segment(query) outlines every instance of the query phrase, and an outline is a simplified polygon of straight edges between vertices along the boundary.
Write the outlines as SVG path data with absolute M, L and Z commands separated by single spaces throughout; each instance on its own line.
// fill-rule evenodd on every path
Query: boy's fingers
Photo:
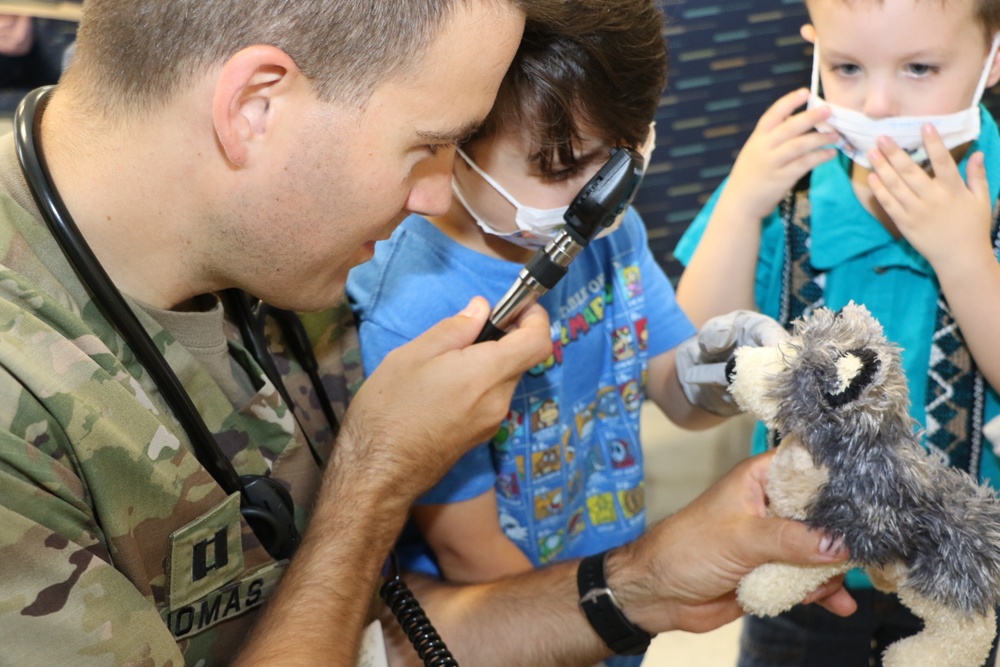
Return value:
M 907 152 L 901 148 L 889 137 L 882 136 L 877 139 L 878 152 L 881 152 L 881 157 L 892 167 L 892 171 L 905 181 L 920 176 L 927 177 L 926 172 L 916 164 Z M 873 159 L 873 167 L 875 162 Z
M 820 124 L 828 118 L 830 113 L 828 107 L 817 107 L 811 109 L 807 109 L 790 117 L 781 127 L 782 136 L 785 140 L 812 132 Z M 831 130 L 821 131 L 817 129 L 816 131 L 823 139 L 825 143 L 820 145 L 835 144 L 839 139 L 839 134 Z
M 990 202 L 990 192 L 985 167 L 984 154 L 978 150 L 970 156 L 966 168 L 966 176 L 967 184 L 970 190 L 977 198 L 987 202 Z
M 758 126 L 768 130 L 777 127 L 788 118 L 798 108 L 804 104 L 808 100 L 809 92 L 806 88 L 801 88 L 788 93 L 781 97 L 764 112 L 758 122 Z
M 887 193 L 895 199 L 906 210 L 914 204 L 918 192 L 930 182 L 931 177 L 911 159 L 909 155 L 888 137 L 878 137 L 878 148 L 869 151 L 868 156 L 872 164 L 873 170 Z
M 951 154 L 933 125 L 925 125 L 921 130 L 925 147 L 935 178 L 945 181 L 960 181 L 961 177 L 956 164 Z

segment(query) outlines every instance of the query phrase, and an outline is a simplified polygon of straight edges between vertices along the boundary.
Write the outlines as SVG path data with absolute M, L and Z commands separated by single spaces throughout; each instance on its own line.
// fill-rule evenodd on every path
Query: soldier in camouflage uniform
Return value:
M 496 430 L 522 371 L 544 360 L 550 350 L 547 320 L 538 308 L 530 310 L 517 329 L 495 344 L 472 345 L 489 311 L 482 299 L 391 355 L 361 388 L 354 326 L 339 294 L 349 267 L 370 257 L 373 240 L 386 237 L 408 210 L 433 215 L 448 206 L 453 145 L 485 116 L 519 40 L 525 11 L 543 11 L 545 0 L 413 0 L 387 3 L 382 0 L 88 0 L 73 62 L 45 107 L 38 137 L 54 181 L 86 239 L 178 377 L 221 448 L 239 473 L 269 475 L 290 489 L 302 542 L 292 560 L 274 560 L 241 517 L 239 494 L 227 495 L 200 462 L 148 373 L 102 315 L 45 226 L 16 161 L 12 134 L 0 142 L 0 665 L 352 664 L 380 570 L 412 502 L 467 449 Z M 825 563 L 833 559 L 800 524 L 764 519 L 760 477 L 766 462 L 746 465 L 699 504 L 609 561 L 609 578 L 628 614 L 652 631 L 718 625 L 739 613 L 729 594 L 742 573 L 767 560 Z M 488 594 L 418 581 L 430 612 L 458 656 L 475 664 L 593 664 L 609 652 L 577 607 L 574 563 L 497 586 Z M 315 312 L 304 321 L 341 425 L 336 442 L 312 386 L 276 331 L 269 331 L 272 353 L 295 408 L 285 403 L 228 322 L 215 292 L 239 287 L 280 307 Z M 707 552 L 697 559 L 684 558 L 695 533 Z M 414 657 L 392 637 L 390 651 L 400 663 Z
M 225 664 L 233 659 L 288 566 L 270 556 L 241 517 L 239 494 L 227 495 L 193 455 L 189 441 L 134 355 L 102 316 L 43 223 L 15 159 L 12 135 L 0 147 L 0 366 L 0 566 L 4 583 L 0 599 L 0 663 L 23 665 L 83 663 L 99 665 Z M 331 474 L 323 491 L 322 469 L 331 458 L 332 432 L 304 371 L 274 330 L 270 338 L 276 363 L 296 405 L 293 413 L 247 352 L 234 327 L 224 324 L 221 303 L 208 292 L 237 285 L 266 293 L 274 282 L 257 274 L 180 285 L 174 277 L 162 281 L 173 294 L 150 292 L 134 272 L 121 282 L 135 313 L 184 385 L 220 447 L 241 474 L 268 474 L 291 489 L 300 531 L 304 531 L 318 497 L 325 503 L 324 533 L 300 546 L 300 577 L 315 578 L 317 572 L 336 586 L 322 593 L 323 603 L 338 593 L 349 594 L 348 613 L 314 617 L 298 611 L 335 647 L 325 654 L 333 664 L 346 664 L 353 651 L 381 562 L 402 522 L 408 500 L 431 482 L 485 424 L 494 429 L 518 372 L 541 360 L 547 349 L 544 318 L 503 350 L 483 350 L 456 369 L 435 357 L 455 345 L 438 335 L 434 347 L 402 361 L 394 374 L 428 388 L 439 373 L 455 388 L 398 400 L 402 394 L 383 389 L 357 401 L 365 432 L 343 413 L 362 376 L 350 312 L 338 297 L 347 268 L 364 257 L 364 242 L 387 234 L 408 202 L 395 194 L 392 210 L 357 223 L 354 210 L 349 220 L 364 236 L 324 246 L 321 298 L 292 288 L 272 297 L 283 306 L 320 310 L 304 319 L 330 395 L 344 424 L 337 455 L 349 480 Z M 469 10 L 448 9 L 420 24 L 420 13 L 405 9 L 381 20 L 415 27 L 412 34 L 389 46 L 421 63 L 429 36 L 463 30 L 478 22 L 505 37 L 462 73 L 469 79 L 483 77 L 483 86 L 463 99 L 440 133 L 477 122 L 486 112 L 520 35 L 524 15 L 512 4 L 472 3 Z M 60 86 L 45 112 L 42 138 L 57 183 L 65 184 L 55 145 L 63 130 L 79 137 L 108 136 L 90 121 L 120 112 L 110 102 L 81 126 L 66 118 L 95 99 L 87 99 L 105 22 L 129 2 L 96 0 L 81 28 L 80 52 L 88 56 L 72 82 Z M 407 179 L 408 192 L 447 202 L 447 165 L 422 151 L 411 164 L 427 171 Z M 117 279 L 123 266 L 84 210 L 98 199 L 85 202 L 68 186 L 60 188 L 85 235 Z M 440 458 L 397 472 L 382 463 L 379 442 L 366 462 L 358 449 L 371 438 L 394 444 L 397 456 L 421 450 Z M 486 411 L 470 400 L 461 412 L 486 414 L 471 430 L 435 416 L 473 393 L 496 405 Z M 411 419 L 404 433 L 388 434 L 390 409 L 426 416 L 455 430 L 452 436 Z M 368 494 L 387 495 L 391 491 L 400 495 L 375 511 L 361 510 L 349 517 L 364 530 L 346 528 L 343 521 Z M 267 71 L 274 59 L 287 69 L 295 67 L 283 52 L 269 47 L 251 67 Z M 233 10 L 242 3 L 147 3 L 180 14 L 186 4 Z M 122 223 L 140 235 L 145 213 L 131 208 Z M 311 85 L 297 72 L 289 76 L 298 96 Z M 258 1 L 258 13 L 273 23 L 275 11 Z M 198 206 L 238 207 L 220 197 Z M 110 189 L 127 188 L 127 177 L 113 177 Z M 191 255 L 186 251 L 170 257 L 175 266 Z M 317 239 L 300 236 L 289 241 L 307 245 Z M 469 343 L 479 329 L 466 323 Z M 336 227 L 331 214 L 316 222 Z M 439 441 L 428 447 L 422 438 L 430 434 Z M 342 2 L 339 11 L 362 12 Z M 168 200 L 178 215 L 182 203 Z M 386 30 L 372 19 L 371 31 Z M 312 2 L 314 11 L 331 3 Z

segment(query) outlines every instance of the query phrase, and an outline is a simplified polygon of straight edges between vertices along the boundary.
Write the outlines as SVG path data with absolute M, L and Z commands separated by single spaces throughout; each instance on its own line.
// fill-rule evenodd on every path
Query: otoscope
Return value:
M 492 310 L 488 320 L 475 342 L 497 340 L 507 333 L 510 326 L 523 311 L 556 285 L 566 273 L 571 262 L 589 243 L 600 230 L 610 225 L 631 202 L 644 175 L 644 159 L 638 152 L 629 147 L 612 148 L 608 161 L 579 192 L 564 214 L 565 226 L 544 248 L 538 250 L 521 270 L 513 285 Z

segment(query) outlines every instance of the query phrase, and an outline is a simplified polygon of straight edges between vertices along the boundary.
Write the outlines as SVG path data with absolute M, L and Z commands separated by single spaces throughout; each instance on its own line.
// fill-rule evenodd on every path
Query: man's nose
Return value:
M 455 148 L 442 149 L 431 158 L 423 161 L 417 168 L 407 202 L 407 210 L 428 217 L 436 217 L 444 214 L 449 210 L 451 203 L 451 183 L 455 152 Z

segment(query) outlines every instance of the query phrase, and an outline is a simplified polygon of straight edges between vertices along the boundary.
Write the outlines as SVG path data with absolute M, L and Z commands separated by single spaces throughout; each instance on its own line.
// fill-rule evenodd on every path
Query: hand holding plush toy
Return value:
M 818 585 L 849 567 L 862 566 L 880 591 L 896 592 L 903 603 L 926 624 L 923 632 L 890 645 L 882 658 L 885 667 L 980 667 L 988 655 L 996 628 L 995 608 L 1000 601 L 1000 503 L 992 490 L 977 484 L 968 474 L 946 466 L 922 449 L 909 412 L 908 392 L 898 348 L 887 341 L 880 325 L 864 307 L 852 303 L 837 313 L 823 307 L 795 324 L 790 338 L 770 347 L 739 347 L 730 365 L 731 391 L 737 403 L 782 437 L 769 471 L 768 492 L 770 511 L 780 516 L 797 519 L 841 538 L 853 557 L 848 566 L 808 568 L 774 563 L 761 566 L 743 578 L 738 590 L 739 601 L 748 612 L 766 617 L 790 609 Z

